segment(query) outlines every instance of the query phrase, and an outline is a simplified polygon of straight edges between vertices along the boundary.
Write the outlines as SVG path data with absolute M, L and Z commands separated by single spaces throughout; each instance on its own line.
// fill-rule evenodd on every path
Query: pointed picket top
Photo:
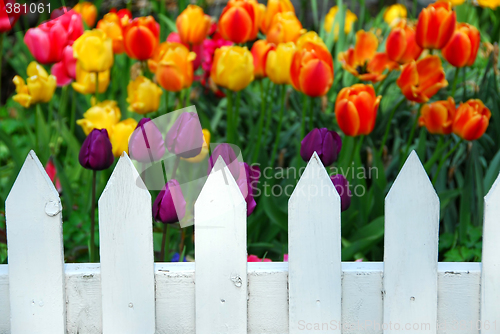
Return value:
M 221 156 L 219 156 L 201 191 L 199 196 L 195 203 L 195 209 L 201 218 L 196 223 L 196 228 L 211 227 L 221 227 L 222 221 L 216 221 L 216 217 L 224 214 L 228 211 L 232 210 L 246 202 L 235 180 Z M 209 221 L 211 225 L 206 225 Z
M 341 319 L 341 274 L 341 207 L 340 198 L 316 151 L 311 158 L 306 168 L 289 200 L 289 225 L 288 229 L 289 257 L 289 334 L 304 333 L 304 328 L 300 325 L 305 323 L 320 324 L 335 322 L 340 323 Z M 339 325 L 336 330 L 331 330 L 332 333 L 342 333 Z
M 415 151 L 413 151 L 408 158 L 390 190 L 385 200 L 384 275 L 384 323 L 415 324 L 431 324 L 430 334 L 436 333 L 437 311 L 437 271 L 438 249 L 439 219 L 439 199 Z M 393 327 L 384 330 L 385 334 L 399 332 Z M 421 328 L 418 328 L 410 333 L 421 333 Z
M 138 333 L 153 334 L 155 330 L 155 295 L 151 197 L 147 189 L 137 184 L 139 175 L 128 155 L 123 152 L 99 200 L 99 229 L 102 295 L 102 317 L 104 333 Z
M 499 175 L 484 200 L 484 215 L 483 238 L 482 250 L 481 301 L 481 325 L 482 323 L 481 333 L 498 333 L 498 328 L 492 324 L 500 324 L 500 305 L 497 300 L 500 300 L 500 248 L 498 244 L 500 237 L 500 175 Z
M 58 193 L 34 151 L 30 151 L 6 201 L 6 217 L 9 267 L 9 282 L 11 325 L 11 333 L 66 333 L 65 306 L 64 255 L 62 235 L 62 208 Z
M 196 334 L 224 333 L 237 334 L 247 334 L 247 296 L 246 203 L 237 184 L 222 158 L 219 157 L 200 194 L 195 204 L 194 219 L 196 232 L 195 245 L 195 256 Z

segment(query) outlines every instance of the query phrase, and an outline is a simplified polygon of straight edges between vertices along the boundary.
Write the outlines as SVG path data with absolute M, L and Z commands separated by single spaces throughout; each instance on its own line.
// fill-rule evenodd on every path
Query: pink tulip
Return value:
M 72 46 L 69 45 L 64 48 L 63 53 L 62 60 L 59 62 L 53 65 L 51 69 L 51 73 L 55 76 L 57 80 L 57 84 L 59 87 L 67 85 L 73 81 L 76 77 L 76 63 L 77 59 L 73 55 L 73 51 Z
M 11 9 L 9 14 L 7 11 L 7 3 L 10 9 L 17 3 L 13 0 L 5 0 L 0 3 L 0 33 L 6 32 L 11 30 L 15 24 L 22 13 L 20 13 L 24 10 L 23 7 L 20 7 L 20 11 L 17 13 Z
M 254 255 L 248 255 L 247 260 L 247 262 L 272 262 L 272 260 L 270 259 L 264 258 L 266 259 L 260 259 L 258 256 Z
M 71 45 L 83 32 L 83 23 L 80 15 L 71 10 L 55 19 L 45 22 L 34 28 L 29 29 L 25 34 L 24 41 L 35 58 L 40 63 L 45 64 L 56 63 L 62 60 L 64 48 L 68 45 Z

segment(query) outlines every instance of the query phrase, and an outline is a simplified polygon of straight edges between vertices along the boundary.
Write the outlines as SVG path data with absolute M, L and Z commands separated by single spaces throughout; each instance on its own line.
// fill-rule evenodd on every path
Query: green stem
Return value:
M 266 122 L 264 134 L 267 135 L 269 132 L 271 122 L 272 118 L 272 103 L 270 103 L 270 104 L 267 108 Z M 279 86 L 275 85 L 272 82 L 270 83 L 271 87 L 271 93 L 274 93 L 275 88 Z
M 388 121 L 384 135 L 382 141 L 378 154 L 381 156 L 386 142 L 387 140 L 390 129 L 392 122 L 392 120 L 394 116 L 396 111 L 405 100 L 405 98 L 402 98 L 396 105 L 392 110 L 390 115 Z
M 164 102 L 165 108 L 165 112 L 164 114 L 168 113 L 169 107 L 168 109 L 169 99 L 169 91 L 167 91 L 164 89 L 163 88 Z M 161 116 L 161 111 L 160 114 Z
M 465 103 L 467 96 L 467 92 L 466 75 L 466 67 L 463 67 L 463 82 L 464 86 L 463 91 L 463 100 Z
M 169 224 L 163 224 L 163 231 L 161 247 L 160 254 L 160 261 L 167 262 L 168 262 L 169 248 L 169 234 L 168 232 Z
M 463 140 L 461 138 L 450 151 L 441 159 L 435 174 L 432 180 L 432 184 L 434 185 L 437 180 L 437 178 L 444 164 L 447 160 L 456 150 L 459 147 Z
M 439 136 L 439 140 L 434 151 L 434 153 L 431 157 L 424 165 L 424 169 L 428 172 L 435 162 L 439 160 L 439 159 L 442 155 L 444 149 L 450 145 L 452 141 L 452 138 L 450 139 L 443 145 L 443 141 L 444 136 Z
M 241 95 L 241 91 L 239 91 L 236 93 L 235 110 L 233 122 L 234 124 L 234 129 L 236 132 L 237 134 L 237 130 L 239 122 L 239 112 Z
M 90 239 L 90 249 L 89 247 L 90 261 L 91 263 L 95 262 L 96 257 L 95 256 L 96 249 L 95 244 L 95 215 L 96 193 L 96 177 L 97 171 L 95 170 L 91 173 L 93 173 L 92 179 L 91 208 L 91 218 Z
M 232 96 L 233 92 L 229 90 L 227 92 L 227 139 L 228 143 L 233 144 L 234 144 L 233 131 L 234 131 L 233 118 L 233 107 Z
M 70 133 L 73 134 L 74 134 L 74 129 L 76 122 L 75 117 L 76 119 L 76 93 L 74 89 L 72 89 L 72 99 L 70 121 Z
M 262 136 L 263 127 L 266 108 L 267 100 L 267 90 L 268 89 L 264 90 L 263 80 L 258 81 L 260 85 L 261 101 L 261 110 L 258 125 L 258 132 L 257 137 L 256 148 L 253 155 L 253 162 L 256 162 L 258 158 L 260 152 L 260 148 Z M 265 88 L 268 88 L 268 84 L 267 87 Z
M 314 129 L 313 128 L 313 124 L 314 110 L 314 97 L 310 97 L 310 109 L 309 126 L 310 130 Z
M 274 166 L 274 162 L 276 157 L 279 141 L 281 130 L 283 117 L 285 101 L 286 93 L 286 85 L 282 85 L 281 100 L 281 107 L 279 117 L 278 126 L 276 132 L 276 136 L 273 148 L 270 162 L 271 166 Z
M 98 102 L 99 85 L 99 80 L 98 82 L 99 76 L 99 72 L 95 72 L 96 76 L 95 93 L 94 91 L 95 104 L 99 103 Z
M 451 95 L 454 99 L 455 98 L 455 94 L 458 80 L 459 74 L 459 70 L 461 69 L 457 67 L 456 66 L 454 79 L 452 85 L 452 90 Z
M 303 94 L 302 108 L 302 112 L 301 129 L 301 140 L 305 137 L 306 121 L 306 117 L 307 109 L 306 104 L 307 106 L 307 95 Z
M 187 88 L 185 94 L 186 94 L 184 103 L 184 107 L 187 107 L 188 106 L 190 102 L 190 98 L 191 88 Z
M 413 142 L 415 132 L 418 122 L 420 111 L 420 110 L 422 106 L 421 104 L 418 114 L 415 117 L 408 141 L 407 142 L 404 157 L 403 157 L 405 160 L 408 155 L 409 150 L 411 146 L 412 140 Z

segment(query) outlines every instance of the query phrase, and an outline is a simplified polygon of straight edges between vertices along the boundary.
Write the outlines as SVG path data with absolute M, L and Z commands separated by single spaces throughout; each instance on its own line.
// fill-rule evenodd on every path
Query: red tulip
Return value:
M 142 61 L 150 58 L 153 54 L 159 42 L 159 34 L 160 30 L 159 25 L 151 15 L 146 17 L 139 17 L 130 22 L 124 29 L 124 34 L 123 32 L 125 51 L 129 57 Z
M 13 9 L 15 4 L 16 4 L 15 0 L 5 0 L 0 3 L 0 33 L 6 32 L 11 30 L 17 21 L 21 14 L 21 9 L 17 14 Z M 10 11 L 7 10 L 7 5 L 10 9 Z
M 458 67 L 470 66 L 475 62 L 480 44 L 480 33 L 477 28 L 466 23 L 459 23 L 453 35 L 447 45 L 442 50 L 443 57 L 453 66 Z
M 432 49 L 442 49 L 449 41 L 455 29 L 456 21 L 456 12 L 452 10 L 451 3 L 446 1 L 437 1 L 422 10 L 419 16 L 416 28 L 416 40 L 418 45 L 423 48 Z
M 419 58 L 422 52 L 422 48 L 416 43 L 415 36 L 415 29 L 407 24 L 406 20 L 401 20 L 391 31 L 387 38 L 386 45 L 386 52 L 389 59 L 401 64 L 405 64 L 411 61 Z

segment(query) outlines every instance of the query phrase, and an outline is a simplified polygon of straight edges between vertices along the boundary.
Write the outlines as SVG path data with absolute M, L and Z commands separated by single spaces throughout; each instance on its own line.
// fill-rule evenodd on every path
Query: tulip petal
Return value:
M 301 72 L 299 78 L 300 87 L 302 92 L 309 96 L 314 97 L 322 96 L 326 94 L 330 88 L 333 82 L 333 68 L 329 67 L 324 61 L 317 59 L 309 61 L 306 65 L 302 67 Z
M 335 109 L 336 111 L 336 116 L 339 126 L 346 135 L 351 136 L 357 136 L 359 133 L 360 123 L 360 119 L 355 106 L 351 101 L 345 100 L 341 100 L 337 105 Z
M 62 61 L 53 65 L 51 69 L 51 73 L 56 77 L 57 81 L 57 86 L 59 87 L 67 85 L 71 83 L 72 79 L 68 74 L 64 65 Z
M 356 64 L 361 65 L 365 63 L 366 61 L 371 59 L 375 54 L 378 47 L 378 41 L 376 36 L 371 32 L 366 32 L 361 30 L 356 33 L 356 44 L 354 50 L 354 60 Z

